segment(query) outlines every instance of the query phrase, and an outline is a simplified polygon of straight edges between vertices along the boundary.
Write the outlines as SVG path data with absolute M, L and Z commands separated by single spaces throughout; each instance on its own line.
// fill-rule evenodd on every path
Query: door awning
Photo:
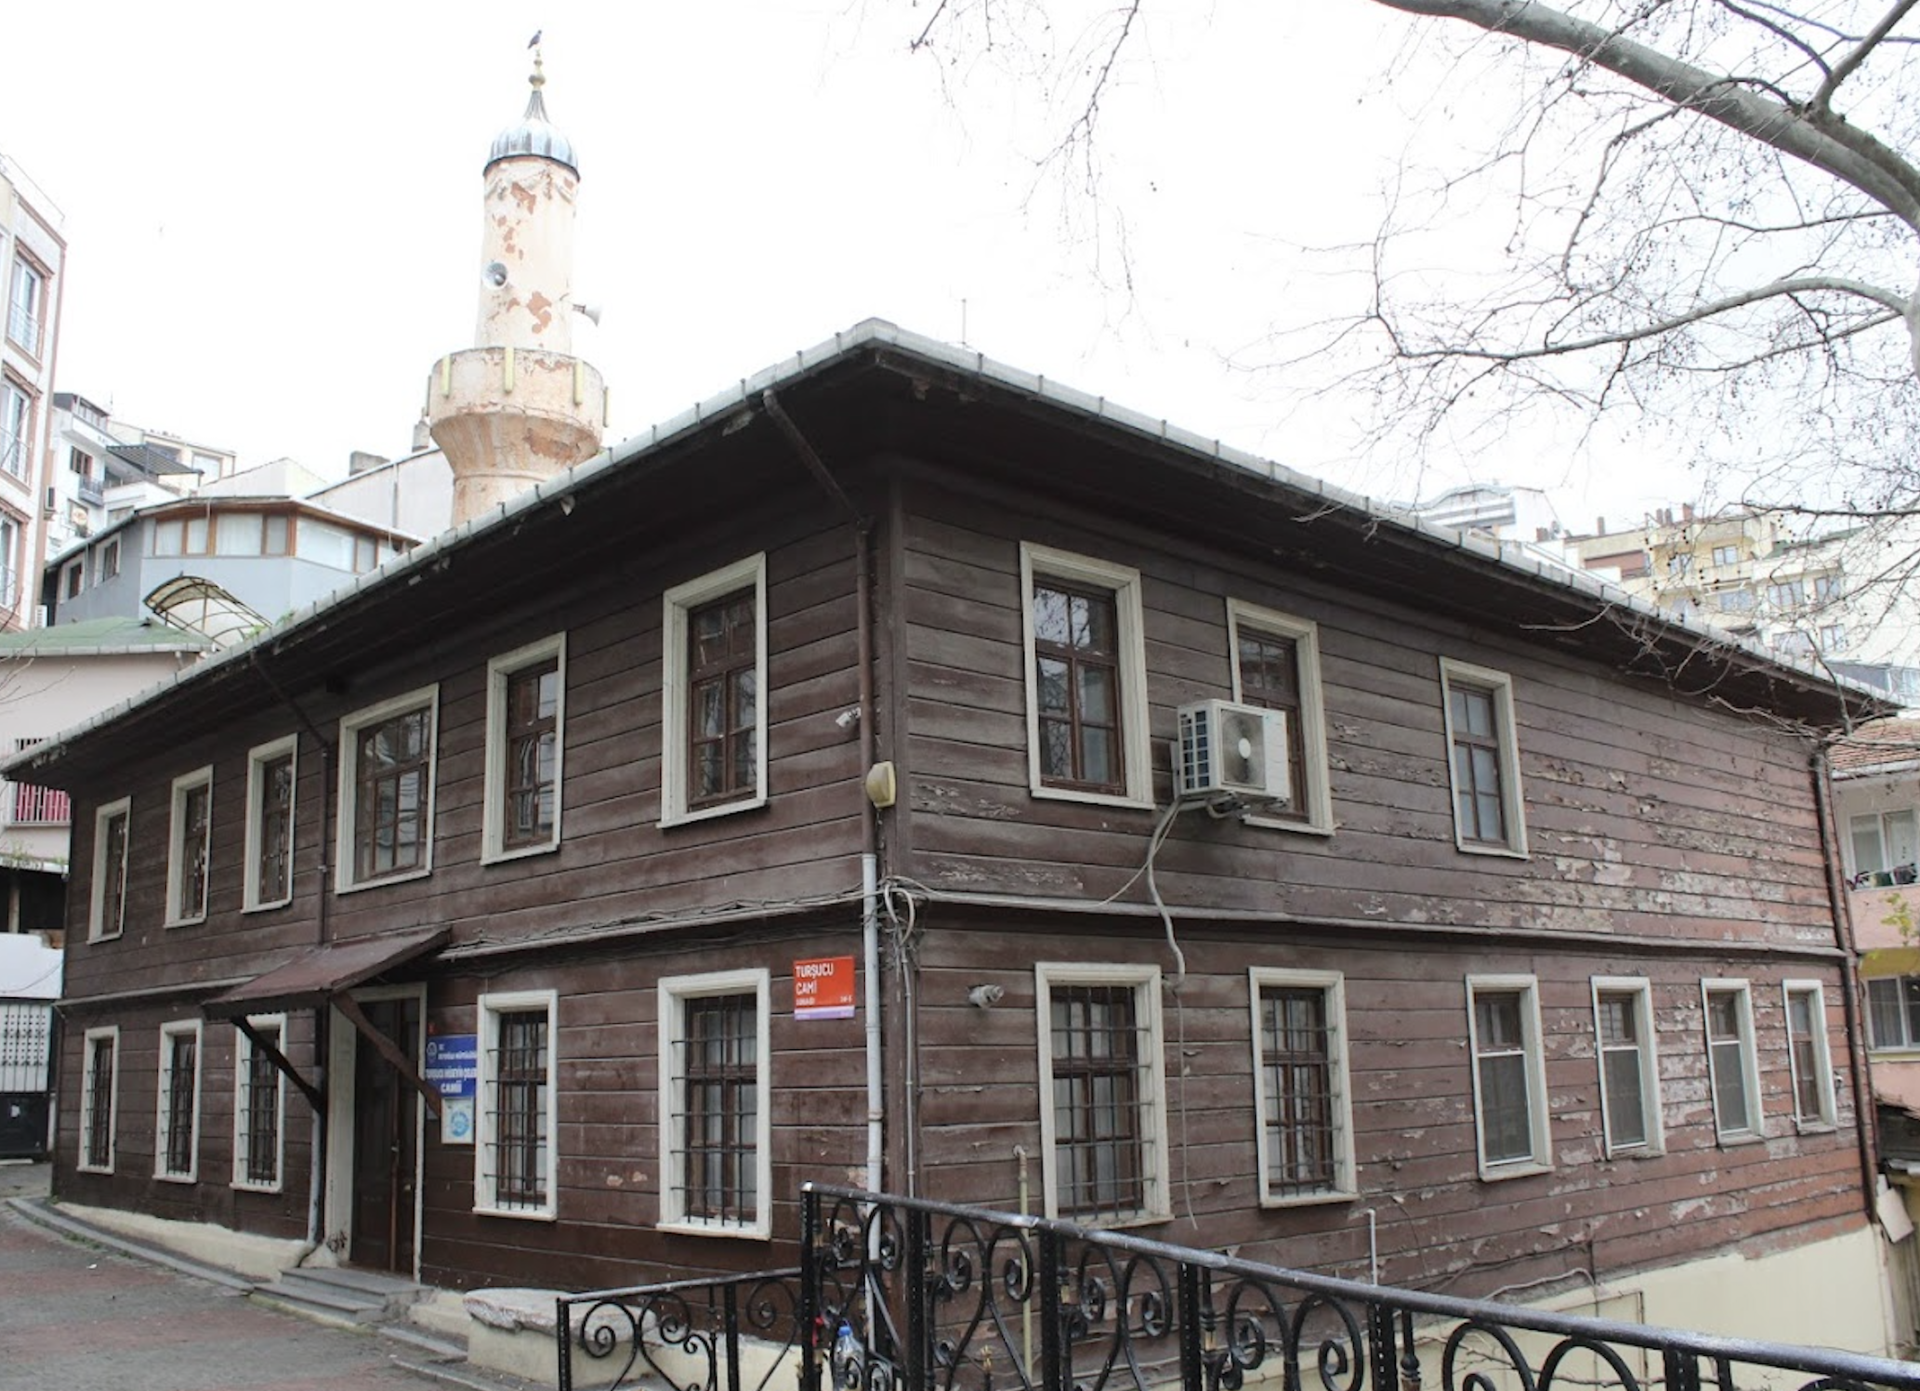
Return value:
M 451 936 L 450 928 L 441 926 L 330 943 L 316 947 L 265 973 L 204 1002 L 201 1010 L 208 1019 L 231 1020 L 253 1014 L 321 1006 L 375 977 L 444 946 Z

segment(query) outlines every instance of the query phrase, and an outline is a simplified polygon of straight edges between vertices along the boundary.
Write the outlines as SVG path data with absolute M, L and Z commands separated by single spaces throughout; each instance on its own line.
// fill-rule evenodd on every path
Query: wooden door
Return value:
M 418 1096 L 366 1038 L 356 1033 L 353 1133 L 353 1225 L 349 1259 L 352 1264 L 411 1276 L 414 1268 L 415 1196 L 417 1160 Z M 367 1019 L 411 1059 L 419 1056 L 420 1004 L 416 997 L 362 1002 Z

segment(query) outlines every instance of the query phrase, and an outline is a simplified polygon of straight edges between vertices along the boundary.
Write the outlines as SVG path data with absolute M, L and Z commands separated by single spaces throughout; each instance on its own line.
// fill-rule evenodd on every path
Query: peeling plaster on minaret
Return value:
M 451 354 L 437 363 L 429 382 L 427 414 L 433 439 L 445 453 L 454 475 L 453 524 L 468 522 L 543 479 L 591 457 L 600 449 L 607 393 L 598 370 L 572 355 L 572 246 L 579 176 L 572 144 L 546 119 L 541 58 L 536 50 L 530 96 L 523 120 L 496 136 L 483 175 L 485 184 L 478 320 L 473 348 Z

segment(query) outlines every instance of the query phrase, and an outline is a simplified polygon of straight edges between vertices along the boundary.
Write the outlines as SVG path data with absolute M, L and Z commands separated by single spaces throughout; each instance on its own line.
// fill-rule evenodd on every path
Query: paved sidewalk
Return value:
M 409 1354 L 376 1336 L 324 1326 L 266 1309 L 223 1287 L 65 1238 L 37 1226 L 0 1201 L 0 1391 L 349 1391 L 414 1391 L 488 1385 L 464 1369 L 433 1372 L 408 1364 Z M 0 1194 L 23 1197 L 45 1192 L 44 1164 L 37 1175 L 0 1165 Z

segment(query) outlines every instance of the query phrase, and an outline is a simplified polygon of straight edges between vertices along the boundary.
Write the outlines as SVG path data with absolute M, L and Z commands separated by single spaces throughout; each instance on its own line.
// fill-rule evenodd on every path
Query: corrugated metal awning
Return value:
M 441 948 L 452 936 L 449 928 L 442 926 L 331 943 L 315 948 L 247 982 L 206 1001 L 201 1008 L 208 1019 L 230 1019 L 291 1008 L 309 1008 L 332 1002 L 340 995 L 404 963 Z

